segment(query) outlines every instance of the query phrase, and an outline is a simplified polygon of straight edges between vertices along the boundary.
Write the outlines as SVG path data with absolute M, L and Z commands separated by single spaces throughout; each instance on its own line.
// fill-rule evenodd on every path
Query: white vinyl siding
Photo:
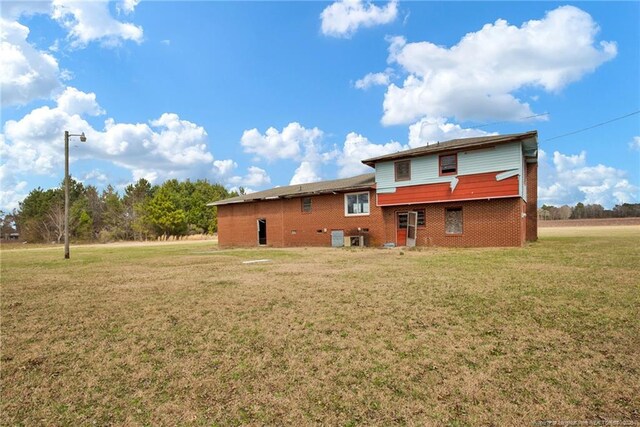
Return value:
M 458 176 L 491 172 L 496 172 L 517 169 L 522 178 L 522 150 L 520 141 L 496 146 L 491 148 L 458 152 Z M 454 176 L 439 176 L 439 168 L 438 159 L 440 154 L 433 154 L 422 157 L 412 158 L 411 171 L 411 180 L 396 182 L 394 172 L 394 161 L 376 163 L 376 185 L 380 193 L 387 192 L 398 187 L 446 182 L 450 183 Z

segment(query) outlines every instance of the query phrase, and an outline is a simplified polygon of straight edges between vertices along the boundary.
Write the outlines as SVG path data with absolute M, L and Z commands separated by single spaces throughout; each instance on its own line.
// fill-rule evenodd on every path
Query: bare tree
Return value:
M 47 219 L 53 233 L 54 233 L 58 244 L 64 236 L 64 222 L 65 216 L 64 207 L 59 203 L 54 203 L 51 207 L 47 214 Z M 48 232 L 48 227 L 46 227 Z

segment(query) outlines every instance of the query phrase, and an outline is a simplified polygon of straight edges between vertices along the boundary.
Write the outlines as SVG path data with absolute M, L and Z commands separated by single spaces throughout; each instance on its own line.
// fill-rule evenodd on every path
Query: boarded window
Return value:
M 462 234 L 463 230 L 463 221 L 462 208 L 446 208 L 445 211 L 445 234 Z
M 312 198 L 310 197 L 306 197 L 301 199 L 301 203 L 302 207 L 301 206 L 302 212 L 308 213 L 312 212 Z
M 369 215 L 369 195 L 368 191 L 363 193 L 349 194 L 345 195 L 345 215 Z
M 395 162 L 395 181 L 405 181 L 411 179 L 411 165 L 410 160 L 401 161 Z
M 450 155 L 443 155 L 439 157 L 440 161 L 440 174 L 443 175 L 457 174 L 457 154 L 452 154 Z

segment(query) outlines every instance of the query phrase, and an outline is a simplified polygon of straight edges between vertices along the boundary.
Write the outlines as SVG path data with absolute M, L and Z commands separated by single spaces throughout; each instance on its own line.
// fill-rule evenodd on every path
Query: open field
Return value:
M 640 225 L 640 217 L 630 217 L 626 218 L 607 218 L 585 219 L 554 220 L 538 220 L 538 228 L 557 227 L 581 227 L 588 226 L 586 227 L 601 226 L 636 226 Z
M 640 425 L 640 226 L 606 229 L 579 228 L 575 236 L 545 229 L 539 242 L 520 249 L 284 249 L 218 250 L 213 243 L 121 247 L 111 246 L 72 248 L 72 260 L 62 260 L 62 250 L 18 249 L 2 252 L 2 328 L 0 425 L 77 425 L 81 424 L 172 425 L 227 425 L 262 424 L 525 426 L 544 420 Z M 255 259 L 270 259 L 267 263 L 241 264 Z

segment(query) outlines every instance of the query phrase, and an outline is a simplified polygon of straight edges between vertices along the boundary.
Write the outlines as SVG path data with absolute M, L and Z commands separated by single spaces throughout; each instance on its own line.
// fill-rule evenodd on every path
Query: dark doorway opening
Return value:
M 267 243 L 267 234 L 266 223 L 266 219 L 258 219 L 257 221 L 258 233 L 258 244 L 261 245 L 266 245 Z

